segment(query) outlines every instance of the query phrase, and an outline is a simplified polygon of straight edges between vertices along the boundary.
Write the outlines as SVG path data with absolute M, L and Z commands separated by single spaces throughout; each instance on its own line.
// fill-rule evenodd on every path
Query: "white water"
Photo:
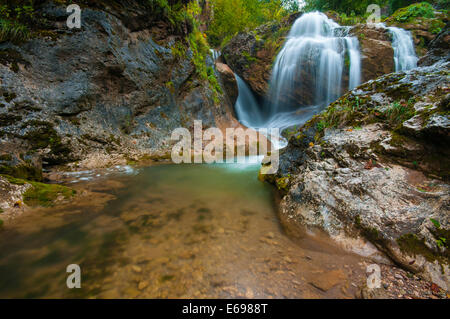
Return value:
M 262 112 L 258 103 L 256 99 L 250 89 L 244 81 L 236 74 L 236 78 L 238 85 L 238 91 L 239 93 L 237 101 L 235 105 L 235 109 L 237 117 L 242 124 L 248 127 L 254 128 L 263 126 L 264 122 Z
M 361 78 L 361 61 L 358 38 L 348 36 L 349 28 L 341 27 L 321 12 L 313 12 L 302 15 L 294 24 L 289 34 L 286 42 L 276 59 L 270 84 L 269 100 L 271 105 L 269 114 L 273 116 L 286 111 L 296 111 L 299 107 L 317 105 L 325 106 L 332 102 L 342 95 L 342 80 L 346 66 L 345 59 L 347 54 L 349 61 L 349 90 L 360 84 Z M 308 101 L 293 102 L 292 95 L 296 92 L 300 92 L 302 96 L 310 96 Z
M 275 61 L 270 84 L 268 103 L 262 107 L 255 98 L 249 88 L 242 79 L 237 76 L 239 95 L 236 105 L 236 113 L 241 123 L 248 127 L 255 128 L 278 128 L 282 131 L 289 127 L 302 125 L 329 104 L 341 96 L 346 89 L 351 90 L 358 86 L 361 82 L 361 56 L 358 38 L 349 36 L 350 27 L 342 27 L 319 12 L 313 12 L 302 15 L 294 24 L 283 47 L 277 57 Z M 417 57 L 415 53 L 413 40 L 410 32 L 394 27 L 386 27 L 383 23 L 376 26 L 388 29 L 392 36 L 396 71 L 410 69 L 417 66 Z M 348 88 L 342 88 L 344 74 L 348 74 Z M 274 142 L 281 147 L 287 143 L 281 139 Z M 303 101 L 297 97 L 307 97 Z
M 361 83 L 361 57 L 357 38 L 348 36 L 349 28 L 340 26 L 319 12 L 303 14 L 294 24 L 281 51 L 277 56 L 272 74 L 267 105 L 260 106 L 249 88 L 240 77 L 236 75 L 239 91 L 239 96 L 235 108 L 237 116 L 241 123 L 248 127 L 255 128 L 278 128 L 282 131 L 287 128 L 297 125 L 302 125 L 314 115 L 318 113 L 327 105 L 342 95 L 343 91 L 341 87 L 343 76 L 346 71 L 346 56 L 348 60 L 348 89 L 353 89 Z M 295 91 L 310 97 L 310 101 L 299 101 L 291 96 Z M 275 139 L 269 138 L 281 148 L 286 145 L 286 141 L 282 139 Z
M 414 44 L 411 32 L 405 30 L 400 28 L 394 27 L 388 27 L 381 23 L 376 26 L 386 29 L 391 33 L 392 37 L 392 45 L 394 52 L 395 71 L 404 71 L 412 69 L 417 67 L 418 58 L 415 51 Z
M 213 59 L 215 61 L 221 56 L 221 52 L 217 50 L 213 49 L 210 49 L 210 52 Z

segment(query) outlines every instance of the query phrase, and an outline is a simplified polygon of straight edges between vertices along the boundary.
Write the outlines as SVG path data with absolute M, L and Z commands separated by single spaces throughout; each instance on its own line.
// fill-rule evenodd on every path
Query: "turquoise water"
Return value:
M 257 180 L 259 164 L 251 165 L 161 165 L 137 169 L 127 174 L 115 173 L 88 181 L 72 183 L 81 195 L 72 204 L 68 205 L 30 211 L 5 227 L 0 233 L 0 298 L 225 298 L 238 297 L 255 298 L 346 297 L 341 288 L 350 284 L 348 276 L 334 288 L 324 293 L 308 284 L 318 273 L 339 269 L 345 264 L 355 264 L 358 259 L 333 249 L 306 249 L 286 236 L 278 220 L 276 206 L 276 194 L 273 187 Z M 81 289 L 68 289 L 66 285 L 66 267 L 70 264 L 79 264 L 81 269 Z M 309 248 L 314 239 L 305 238 Z

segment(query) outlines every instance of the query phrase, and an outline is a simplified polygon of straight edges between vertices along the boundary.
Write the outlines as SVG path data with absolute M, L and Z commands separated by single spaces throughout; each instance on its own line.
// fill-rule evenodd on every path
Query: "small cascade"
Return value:
M 349 76 L 349 90 L 352 90 L 358 86 L 361 82 L 361 58 L 359 45 L 359 41 L 354 37 L 345 37 L 348 52 L 349 56 L 350 65 Z
M 397 27 L 388 27 L 383 23 L 376 24 L 376 28 L 382 28 L 388 30 L 392 37 L 392 45 L 394 52 L 395 71 L 404 71 L 412 69 L 417 67 L 418 58 L 415 51 L 414 43 L 411 32 Z
M 332 102 L 342 95 L 345 90 L 352 89 L 361 83 L 361 60 L 357 38 L 348 36 L 350 28 L 339 25 L 320 12 L 313 12 L 302 15 L 294 24 L 288 36 L 285 44 L 276 59 L 270 84 L 269 100 L 272 117 L 282 112 L 290 112 L 295 111 L 302 107 L 318 105 L 325 106 Z M 348 87 L 343 88 L 343 77 L 346 71 L 348 66 Z
M 263 115 L 262 114 L 258 103 L 256 99 L 250 89 L 244 81 L 236 74 L 236 78 L 238 85 L 238 89 L 239 93 L 237 101 L 235 105 L 235 110 L 237 117 L 242 124 L 246 126 L 255 128 L 264 125 Z
M 411 32 L 405 30 L 400 28 L 394 27 L 389 27 L 387 28 L 392 35 L 392 44 L 394 51 L 395 71 L 403 71 L 412 69 L 417 67 L 418 58 L 415 53 L 414 44 Z
M 221 52 L 219 50 L 211 49 L 210 48 L 211 55 L 214 61 L 215 61 L 221 56 Z

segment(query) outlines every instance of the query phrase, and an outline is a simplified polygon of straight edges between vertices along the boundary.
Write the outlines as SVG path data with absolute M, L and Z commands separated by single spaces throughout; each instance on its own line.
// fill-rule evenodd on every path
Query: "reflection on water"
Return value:
M 78 187 L 96 193 L 84 196 L 70 206 L 36 210 L 23 216 L 0 232 L 0 297 L 5 298 L 80 298 L 228 298 L 232 297 L 261 298 L 301 298 L 352 297 L 358 277 L 360 259 L 322 246 L 311 238 L 304 238 L 305 246 L 295 243 L 285 236 L 278 222 L 272 187 L 257 180 L 258 164 L 248 165 L 161 165 L 140 169 L 136 175 L 120 174 L 74 184 Z M 82 289 L 69 290 L 66 286 L 66 267 L 70 264 L 80 264 L 82 274 Z

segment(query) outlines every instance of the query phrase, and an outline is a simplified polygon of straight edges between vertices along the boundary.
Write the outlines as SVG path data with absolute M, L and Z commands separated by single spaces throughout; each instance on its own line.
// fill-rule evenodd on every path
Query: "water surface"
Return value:
M 131 174 L 119 173 L 71 184 L 82 193 L 84 189 L 90 192 L 80 196 L 70 205 L 30 211 L 4 227 L 0 234 L 0 298 L 254 298 L 332 298 L 353 297 L 356 283 L 363 279 L 360 258 L 346 253 L 313 237 L 305 237 L 299 242 L 287 237 L 279 223 L 276 208 L 276 194 L 271 186 L 257 180 L 258 165 L 160 165 L 139 169 Z M 70 290 L 66 286 L 66 267 L 70 264 L 79 264 L 82 272 L 82 288 Z

